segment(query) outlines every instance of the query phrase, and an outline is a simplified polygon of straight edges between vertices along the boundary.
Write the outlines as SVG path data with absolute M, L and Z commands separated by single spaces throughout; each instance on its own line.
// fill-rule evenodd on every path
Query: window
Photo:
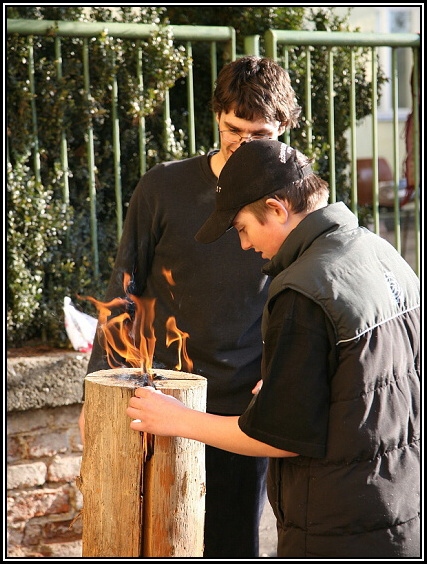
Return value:
M 382 33 L 416 33 L 419 31 L 420 19 L 420 8 L 414 7 L 407 8 L 401 6 L 397 7 L 377 7 L 378 18 L 377 23 L 378 31 Z M 400 118 L 405 118 L 412 106 L 412 97 L 410 84 L 412 68 L 412 49 L 408 47 L 397 49 L 398 94 L 398 109 Z M 379 109 L 379 117 L 385 119 L 389 119 L 392 113 L 392 92 L 391 81 L 383 86 Z M 378 48 L 380 65 L 388 77 L 391 77 L 392 65 L 392 48 Z

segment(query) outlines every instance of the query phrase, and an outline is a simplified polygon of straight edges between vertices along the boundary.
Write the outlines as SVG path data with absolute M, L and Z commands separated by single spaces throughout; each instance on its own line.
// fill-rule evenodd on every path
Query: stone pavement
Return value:
M 259 536 L 260 546 L 260 550 L 259 557 L 277 557 L 276 550 L 277 539 L 276 526 L 276 521 L 270 504 L 267 499 L 261 520 Z

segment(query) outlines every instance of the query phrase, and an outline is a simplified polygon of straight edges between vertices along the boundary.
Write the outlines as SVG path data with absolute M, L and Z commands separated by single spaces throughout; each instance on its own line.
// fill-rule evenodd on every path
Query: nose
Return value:
M 239 232 L 239 236 L 242 250 L 250 250 L 252 247 L 247 237 L 243 232 Z
M 240 145 L 251 142 L 253 139 L 251 135 L 249 136 L 241 136 Z

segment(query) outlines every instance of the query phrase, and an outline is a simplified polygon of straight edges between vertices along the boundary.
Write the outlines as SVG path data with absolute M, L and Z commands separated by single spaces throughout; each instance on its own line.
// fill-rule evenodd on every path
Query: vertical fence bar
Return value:
M 334 109 L 334 67 L 332 46 L 328 50 L 328 114 L 329 118 L 328 129 L 328 134 L 330 146 L 329 153 L 329 165 L 330 179 L 329 183 L 330 189 L 330 202 L 336 202 L 336 184 L 335 161 L 335 133 L 334 126 L 335 128 Z
M 236 31 L 233 27 L 229 27 L 228 29 L 230 33 L 230 38 L 228 42 L 228 46 L 230 51 L 230 60 L 232 61 L 236 60 Z
M 264 44 L 266 57 L 270 58 L 275 61 L 277 61 L 277 38 L 276 34 L 274 30 L 268 29 L 264 35 Z
M 351 180 L 351 210 L 357 217 L 358 213 L 358 202 L 357 179 L 357 162 L 356 139 L 356 96 L 355 79 L 356 75 L 355 56 L 355 51 L 353 47 L 350 47 L 350 158 Z
M 188 41 L 186 50 L 189 63 L 188 69 L 187 82 L 187 92 L 188 114 L 188 127 L 189 149 L 189 155 L 191 156 L 196 153 L 195 133 L 194 99 L 194 87 L 193 72 L 192 49 L 192 45 L 190 41 Z
M 211 74 L 211 90 L 213 95 L 218 72 L 217 67 L 216 42 L 211 42 L 210 47 Z M 213 142 L 213 147 L 216 148 L 219 146 L 219 139 L 218 124 L 217 124 L 215 112 L 212 112 L 212 120 Z
M 373 183 L 372 206 L 373 210 L 374 230 L 376 234 L 380 234 L 379 215 L 379 209 L 378 186 L 379 179 L 378 168 L 378 131 L 377 122 L 378 118 L 377 113 L 377 102 L 378 98 L 377 85 L 377 52 L 375 47 L 371 47 L 371 53 L 372 89 L 371 93 L 372 115 L 372 161 Z
M 289 49 L 287 46 L 283 46 L 282 49 L 283 68 L 289 72 Z M 289 128 L 286 128 L 282 136 L 283 140 L 286 144 L 291 145 L 291 133 Z M 310 106 L 311 104 L 311 98 L 310 100 Z M 301 104 L 300 100 L 298 103 Z
M 93 268 L 95 277 L 99 277 L 99 258 L 97 232 L 96 199 L 95 170 L 94 143 L 94 138 L 92 122 L 92 118 L 90 110 L 91 104 L 89 68 L 89 56 L 88 41 L 85 37 L 83 40 L 83 61 L 84 83 L 84 88 L 87 105 L 88 114 L 87 137 L 88 178 L 89 184 L 90 212 L 90 218 L 93 260 Z
M 312 83 L 311 66 L 311 55 L 310 46 L 305 46 L 306 64 L 306 73 L 305 86 L 306 108 L 306 113 L 305 117 L 306 121 L 307 147 L 307 153 L 311 156 L 313 143 L 312 142 L 313 129 L 312 124 L 312 91 L 311 87 Z
M 117 241 L 119 241 L 122 233 L 123 223 L 122 193 L 121 176 L 121 161 L 120 138 L 120 131 L 118 115 L 118 90 L 115 53 L 113 47 L 112 56 L 113 60 L 112 91 L 112 116 L 113 138 L 113 154 L 114 168 L 115 190 L 116 203 Z
M 260 52 L 259 43 L 260 35 L 252 35 L 244 38 L 244 50 L 245 54 L 249 55 L 260 56 Z
M 38 128 L 37 119 L 36 102 L 34 57 L 33 38 L 31 35 L 29 38 L 29 64 L 28 68 L 29 74 L 29 81 L 31 97 L 31 107 L 32 119 L 33 137 L 32 142 L 33 146 L 34 172 L 35 178 L 37 183 L 41 184 L 40 156 L 39 149 Z
M 164 150 L 169 154 L 171 146 L 170 140 L 171 128 L 170 105 L 170 99 L 169 88 L 165 92 L 163 112 L 164 123 L 163 126 L 163 134 Z
M 61 123 L 60 147 L 61 146 L 60 152 L 61 166 L 63 175 L 62 179 L 63 183 L 63 200 L 64 204 L 69 205 L 69 176 L 68 155 L 68 151 L 66 135 L 63 123 Z M 62 65 L 61 42 L 59 37 L 55 37 L 55 50 L 56 68 L 58 80 L 58 83 L 61 84 L 62 78 Z
M 140 117 L 139 115 L 138 126 L 139 150 L 140 176 L 141 175 L 145 174 L 147 168 L 146 145 L 146 136 L 145 121 L 143 103 L 144 90 L 143 69 L 142 59 L 143 60 L 142 48 L 139 40 L 137 46 L 138 51 L 137 64 L 138 90 L 138 94 L 140 102 L 139 107 Z
M 392 93 L 393 129 L 393 160 L 394 206 L 394 225 L 395 247 L 401 254 L 400 206 L 399 197 L 399 168 L 398 130 L 398 82 L 397 59 L 397 52 L 396 48 L 392 48 L 392 59 L 391 82 Z

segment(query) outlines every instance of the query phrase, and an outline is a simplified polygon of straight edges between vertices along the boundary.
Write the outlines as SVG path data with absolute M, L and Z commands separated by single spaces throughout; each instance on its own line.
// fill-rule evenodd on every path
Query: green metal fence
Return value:
M 316 47 L 324 46 L 328 47 L 329 58 L 327 84 L 328 94 L 325 102 L 328 106 L 330 179 L 331 199 L 335 200 L 336 195 L 335 174 L 334 108 L 334 55 L 338 47 L 350 49 L 351 57 L 351 66 L 347 70 L 351 77 L 350 104 L 350 169 L 352 183 L 351 196 L 351 208 L 357 215 L 358 207 L 358 181 L 356 137 L 357 133 L 354 56 L 357 50 L 362 47 L 370 48 L 371 54 L 370 58 L 372 81 L 372 117 L 371 138 L 364 141 L 370 144 L 372 163 L 372 206 L 375 232 L 380 234 L 380 186 L 379 163 L 381 159 L 378 131 L 378 93 L 376 88 L 378 75 L 378 49 L 383 46 L 391 51 L 391 69 L 392 115 L 388 134 L 392 141 L 393 155 L 391 166 L 393 178 L 389 184 L 393 191 L 394 196 L 390 203 L 393 213 L 394 245 L 402 253 L 401 226 L 401 213 L 402 201 L 409 201 L 413 208 L 412 219 L 414 223 L 415 252 L 414 265 L 418 274 L 420 266 L 420 204 L 419 200 L 420 166 L 419 87 L 418 83 L 420 38 L 419 34 L 399 33 L 364 33 L 316 31 L 317 32 L 269 30 L 265 34 L 265 55 L 277 60 L 280 55 L 287 62 L 293 49 L 302 47 L 305 58 L 305 76 L 300 79 L 305 80 L 306 102 L 305 119 L 308 141 L 312 137 L 311 93 L 311 53 Z M 412 194 L 403 196 L 399 193 L 402 156 L 399 152 L 398 111 L 398 92 L 399 78 L 397 59 L 398 50 L 406 49 L 410 51 L 414 82 L 412 105 L 413 111 L 414 185 Z M 256 40 L 251 44 L 256 46 Z
M 57 76 L 62 77 L 61 38 L 83 38 L 83 69 L 85 97 L 89 100 L 91 93 L 90 66 L 90 47 L 89 40 L 101 40 L 107 36 L 123 40 L 134 40 L 149 39 L 159 26 L 152 24 L 53 21 L 43 20 L 7 19 L 7 33 L 28 36 L 28 81 L 32 96 L 31 101 L 33 125 L 33 167 L 36 180 L 40 182 L 40 158 L 36 103 L 37 89 L 34 71 L 35 51 L 33 37 L 55 37 L 55 48 L 51 55 L 56 60 Z M 187 91 L 187 107 L 188 123 L 187 127 L 188 151 L 190 155 L 196 154 L 196 141 L 194 107 L 195 86 L 193 82 L 192 63 L 192 44 L 199 41 L 210 44 L 210 61 L 206 63 L 206 68 L 210 67 L 212 90 L 217 74 L 217 47 L 220 42 L 226 46 L 229 60 L 234 60 L 236 56 L 235 39 L 235 29 L 230 27 L 196 26 L 167 26 L 173 35 L 174 41 L 180 43 L 185 42 L 189 68 L 186 79 Z M 89 121 L 86 133 L 86 163 L 88 174 L 92 250 L 93 258 L 92 262 L 95 276 L 99 275 L 99 264 L 95 170 L 96 170 L 93 127 Z M 121 235 L 123 223 L 122 211 L 123 207 L 122 196 L 120 150 L 120 124 L 117 120 L 119 87 L 114 74 L 111 78 L 111 87 L 113 92 L 111 112 L 113 123 L 112 138 L 117 218 L 117 240 Z M 147 144 L 145 124 L 145 118 L 139 118 L 138 127 L 140 174 L 145 174 L 147 167 Z M 65 203 L 69 202 L 68 176 L 73 172 L 69 170 L 67 152 L 67 140 L 64 132 L 61 141 L 61 167 L 63 171 L 63 198 Z M 170 106 L 169 91 L 166 91 L 163 112 L 164 134 L 164 146 L 167 151 L 170 137 L 167 132 L 170 127 Z M 141 85 L 144 85 L 144 72 L 140 62 L 135 70 Z M 213 126 L 213 143 L 218 144 L 218 128 Z
M 380 234 L 380 215 L 378 158 L 380 154 L 378 147 L 378 118 L 376 85 L 377 67 L 377 48 L 384 47 L 392 51 L 392 68 L 393 116 L 390 122 L 390 137 L 393 141 L 392 175 L 394 196 L 392 212 L 394 231 L 394 245 L 402 253 L 401 233 L 402 213 L 399 191 L 401 153 L 399 155 L 397 90 L 399 82 L 397 62 L 397 49 L 409 49 L 414 70 L 415 84 L 412 103 L 414 114 L 414 128 L 415 186 L 411 201 L 410 219 L 415 233 L 415 250 L 414 269 L 418 274 L 420 269 L 419 176 L 420 164 L 419 155 L 420 149 L 418 73 L 420 38 L 417 34 L 372 34 L 341 32 L 309 32 L 269 30 L 264 35 L 265 55 L 280 61 L 286 69 L 293 49 L 300 48 L 305 58 L 305 75 L 297 78 L 305 83 L 304 119 L 308 148 L 313 134 L 311 108 L 311 53 L 318 45 L 329 49 L 328 98 L 324 103 L 328 105 L 329 157 L 329 171 L 332 202 L 336 199 L 334 132 L 334 54 L 338 47 L 346 47 L 354 54 L 359 47 L 371 48 L 372 98 L 372 135 L 370 140 L 372 163 L 372 205 L 374 221 L 373 229 Z M 37 94 L 37 84 L 34 78 L 34 60 L 37 55 L 34 51 L 33 37 L 55 36 L 53 56 L 56 62 L 57 75 L 61 77 L 61 39 L 67 37 L 83 38 L 83 70 L 86 95 L 90 96 L 90 42 L 106 35 L 123 40 L 148 39 L 157 26 L 149 24 L 68 22 L 60 21 L 7 19 L 7 34 L 13 33 L 28 37 L 28 78 L 30 90 L 33 95 L 32 103 L 34 150 L 33 168 L 36 179 L 40 179 L 40 159 L 35 98 Z M 213 89 L 217 73 L 217 52 L 218 44 L 226 45 L 229 61 L 236 58 L 235 30 L 230 27 L 192 26 L 169 26 L 175 41 L 185 44 L 188 60 L 192 60 L 194 42 L 207 42 L 210 46 L 210 60 L 206 62 L 206 70 L 210 75 Z M 93 133 L 89 125 L 86 134 L 86 159 L 83 165 L 87 167 L 87 171 L 94 272 L 98 273 L 97 220 L 96 189 L 95 172 L 96 168 Z M 111 86 L 113 92 L 111 113 L 113 120 L 112 137 L 117 215 L 117 237 L 120 237 L 122 226 L 122 200 L 119 122 L 117 116 L 117 108 L 120 86 L 113 75 Z M 349 133 L 351 160 L 350 171 L 352 182 L 351 207 L 357 215 L 358 206 L 358 183 L 357 164 L 358 156 L 356 146 L 357 124 L 355 111 L 354 66 L 347 69 L 352 79 L 350 98 L 351 124 Z M 188 155 L 196 154 L 197 138 L 194 116 L 194 98 L 198 91 L 193 79 L 191 61 L 186 79 L 188 123 L 187 127 Z M 140 173 L 145 173 L 147 166 L 146 156 L 148 151 L 144 118 L 138 122 Z M 67 202 L 67 186 L 69 171 L 67 155 L 67 140 L 64 133 L 61 140 L 61 163 L 63 174 L 63 200 Z M 248 54 L 259 54 L 259 36 L 245 38 L 245 49 Z M 166 92 L 163 117 L 166 131 L 170 121 L 169 96 Z M 212 115 L 212 147 L 218 143 L 218 134 L 215 120 Z M 143 68 L 140 66 L 135 70 L 143 87 L 144 81 Z M 290 141 L 291 132 L 285 140 Z M 168 138 L 165 134 L 165 144 Z

